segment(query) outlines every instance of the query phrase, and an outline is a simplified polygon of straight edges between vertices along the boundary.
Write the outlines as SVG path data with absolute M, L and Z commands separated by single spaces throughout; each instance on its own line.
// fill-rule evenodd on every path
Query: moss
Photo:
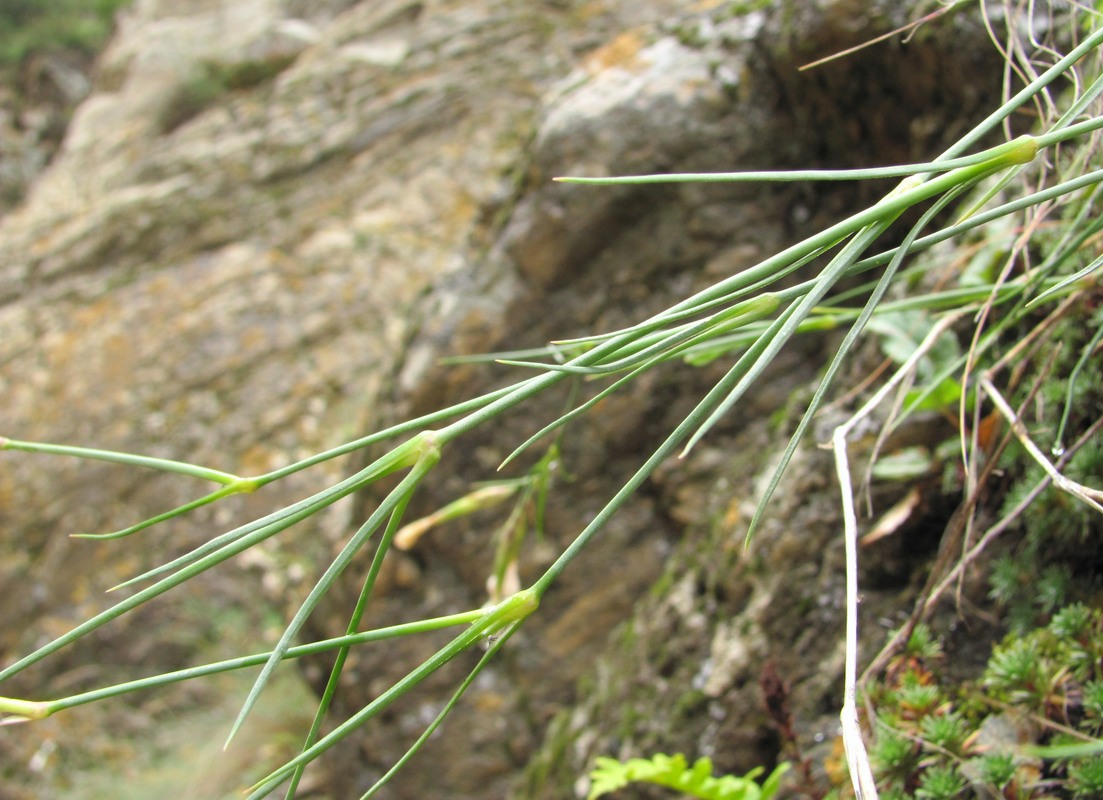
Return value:
M 166 103 L 158 120 L 158 127 L 164 133 L 169 133 L 186 123 L 234 92 L 252 89 L 272 79 L 293 62 L 293 57 L 248 60 L 237 62 L 205 61 L 200 64 L 190 77 L 179 85 Z
M 681 694 L 674 703 L 672 713 L 676 726 L 678 720 L 684 717 L 689 718 L 695 717 L 697 713 L 708 701 L 708 696 L 702 691 L 694 689 L 690 689 Z
M 717 17 L 718 21 L 747 16 L 758 11 L 763 11 L 776 4 L 777 0 L 735 0 L 729 3 Z
M 916 797 L 959 797 L 1001 796 L 1027 798 L 1080 796 L 1095 778 L 1089 765 L 1076 781 L 1072 769 L 1059 759 L 1047 762 L 1023 757 L 1023 744 L 1058 745 L 1054 730 L 1073 728 L 1082 736 L 1098 736 L 1103 692 L 1098 676 L 1103 659 L 1103 611 L 1077 602 L 1056 612 L 1048 624 L 1008 636 L 994 648 L 982 675 L 975 682 L 956 685 L 939 674 L 940 653 L 928 648 L 902 656 L 868 692 L 880 720 L 872 755 L 878 781 L 883 789 L 899 788 Z M 969 777 L 973 790 L 958 785 L 956 768 Z M 1066 793 L 1042 794 L 1043 785 Z M 1026 724 L 1029 718 L 1045 724 Z
M 98 52 L 112 31 L 114 14 L 131 0 L 6 0 L 0 7 L 0 72 L 9 71 L 34 53 L 63 49 L 74 49 L 89 53 Z
M 575 773 L 569 761 L 569 750 L 574 737 L 569 722 L 569 711 L 561 711 L 548 724 L 542 746 L 536 757 L 530 760 L 519 784 L 519 795 L 525 797 L 547 797 L 552 788 L 570 784 Z

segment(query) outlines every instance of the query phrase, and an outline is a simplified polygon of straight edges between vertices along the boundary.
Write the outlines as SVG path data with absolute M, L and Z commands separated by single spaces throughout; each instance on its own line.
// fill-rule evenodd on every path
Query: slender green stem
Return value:
M 397 424 L 265 474 L 253 477 L 243 477 L 187 463 L 121 452 L 16 440 L 0 437 L 0 450 L 7 449 L 38 453 L 61 455 L 119 463 L 178 473 L 223 484 L 222 488 L 118 531 L 100 534 L 83 533 L 75 534 L 73 538 L 104 539 L 116 539 L 126 537 L 234 494 L 253 492 L 268 484 L 321 463 L 403 434 L 418 431 L 477 409 L 511 391 L 515 387 L 507 387 L 432 413 Z
M 879 220 L 856 234 L 819 275 L 816 281 L 810 285 L 808 293 L 791 307 L 792 312 L 782 321 L 768 329 L 762 336 L 769 337 L 769 342 L 754 364 L 718 406 L 710 414 L 692 435 L 686 445 L 683 454 L 687 453 L 745 393 L 756 381 L 796 332 L 799 324 L 835 285 L 853 262 L 885 232 L 895 220 L 895 216 Z
M 779 268 L 814 251 L 831 246 L 850 234 L 888 218 L 894 218 L 908 208 L 953 188 L 1009 166 L 1030 161 L 1038 151 L 1034 139 L 1025 136 L 986 151 L 988 156 L 985 160 L 952 170 L 923 183 L 894 192 L 870 208 L 848 218 L 762 262 L 757 266 L 724 280 L 673 306 L 640 326 L 660 326 L 673 315 L 697 311 L 706 304 L 733 298 L 734 291 L 775 275 Z M 514 390 L 437 432 L 443 442 L 447 442 L 558 382 L 563 375 L 548 371 L 520 385 Z M 608 340 L 568 362 L 567 366 L 591 366 L 632 340 L 631 333 Z
M 786 263 L 779 263 L 774 270 L 759 276 L 757 280 L 741 284 L 736 291 L 732 291 L 721 297 L 703 301 L 675 312 L 669 309 L 640 324 L 614 332 L 554 342 L 552 347 L 600 343 L 619 337 L 628 337 L 651 334 L 660 335 L 662 326 L 676 321 L 695 318 L 702 313 L 735 301 L 743 297 L 756 297 L 760 291 L 799 270 L 824 254 L 845 237 L 841 237 L 828 245 L 803 249 L 802 253 Z M 774 293 L 781 296 L 781 290 Z
M 914 242 L 908 252 L 913 253 L 920 252 L 940 243 L 957 237 L 971 230 L 982 227 L 995 220 L 1054 199 L 1070 194 L 1083 188 L 1103 183 L 1103 170 L 1096 170 L 998 206 L 987 211 L 978 213 L 958 223 L 948 226 L 921 238 Z M 854 275 L 887 264 L 900 248 L 896 247 L 857 262 L 849 274 Z
M 317 605 L 364 544 L 388 515 L 401 506 L 405 506 L 414 490 L 440 459 L 440 448 L 434 435 L 426 431 L 417 438 L 418 443 L 417 458 L 410 471 L 349 540 L 315 585 L 285 629 L 245 700 L 228 736 L 226 744 L 230 743 L 252 709 L 292 641 Z
M 496 638 L 435 718 L 414 743 L 392 766 L 359 800 L 367 800 L 375 796 L 390 780 L 420 749 L 438 728 L 476 678 L 502 648 L 509 639 L 519 628 L 521 623 L 515 622 Z
M 49 701 L 29 701 L 0 697 L 0 713 L 12 714 L 26 718 L 40 719 L 70 708 L 131 693 L 236 670 L 263 665 L 272 656 L 270 651 L 147 677 Z M 386 627 L 291 647 L 284 654 L 283 659 L 292 659 L 404 636 L 434 631 L 453 626 L 471 624 L 486 615 L 484 608 L 465 612 Z
M 260 541 L 291 526 L 380 479 L 415 463 L 423 446 L 424 434 L 419 434 L 383 455 L 353 475 L 311 496 L 216 537 L 191 551 L 167 563 L 128 580 L 113 589 L 119 589 L 186 566 L 212 554 L 228 551 L 235 543 L 247 538 L 251 541 Z
M 215 502 L 240 491 L 234 485 L 230 484 L 201 497 L 123 529 L 107 533 L 96 534 L 88 533 L 81 533 L 73 534 L 72 538 L 80 539 L 109 540 L 124 538 L 168 520 Z
M 1037 147 L 1033 137 L 1021 137 L 990 150 L 985 160 L 955 169 L 918 185 L 904 184 L 877 204 L 842 221 L 739 274 L 723 281 L 671 307 L 659 317 L 698 307 L 704 302 L 731 295 L 738 288 L 768 277 L 780 266 L 806 255 L 809 251 L 831 246 L 846 236 L 866 228 L 874 230 L 912 206 L 1012 165 L 1028 162 L 1036 155 Z M 532 587 L 542 594 L 612 515 L 639 487 L 651 473 L 694 429 L 712 422 L 722 406 L 730 405 L 730 396 L 741 394 L 741 382 L 772 342 L 774 333 L 787 327 L 798 307 L 794 305 L 781 315 L 738 361 L 729 372 L 682 422 L 563 552 Z M 854 259 L 846 258 L 840 262 L 839 277 L 853 267 Z M 790 336 L 801 320 L 796 319 L 786 332 Z M 869 246 L 875 237 L 869 236 L 864 246 Z
M 1076 138 L 1103 128 L 1103 117 L 1098 116 L 1078 123 L 1061 126 L 1056 125 L 1049 131 L 1036 137 L 1040 149 L 1062 142 Z
M 342 497 L 381 477 L 412 464 L 419 454 L 422 436 L 414 438 L 382 457 L 356 476 L 356 480 L 346 481 L 319 494 L 309 500 L 316 505 L 295 504 L 295 513 L 280 512 L 265 519 L 270 521 L 262 527 L 249 526 L 250 533 L 221 545 L 154 584 L 85 621 L 68 632 L 0 671 L 0 682 L 8 678 L 133 609 L 203 572 L 209 568 L 249 548 Z
M 13 450 L 34 453 L 67 456 L 90 460 L 96 460 L 181 474 L 221 484 L 232 488 L 231 493 L 251 492 L 257 488 L 253 481 L 232 474 L 187 463 L 166 459 L 91 448 L 35 442 L 21 441 L 0 437 L 0 450 Z
M 884 297 L 892 283 L 912 243 L 918 235 L 944 207 L 969 187 L 965 185 L 942 196 L 927 209 L 916 224 L 908 231 L 898 251 L 882 275 L 863 308 L 847 332 L 819 382 L 815 392 L 791 437 L 766 487 L 761 493 L 745 537 L 745 546 L 749 544 L 766 508 L 784 473 L 842 365 L 845 359 L 875 311 L 882 307 Z
M 467 629 L 362 709 L 309 748 L 256 784 L 247 800 L 259 800 L 281 785 L 299 765 L 308 763 L 350 734 L 469 647 L 487 636 L 492 636 L 521 621 L 536 610 L 539 604 L 539 594 L 534 587 L 515 594 L 488 610 Z
M 768 343 L 767 337 L 763 336 L 752 345 L 729 371 L 705 396 L 614 496 L 577 536 L 533 585 L 533 590 L 542 595 L 568 565 L 627 500 L 631 498 L 650 475 L 667 457 L 671 456 L 690 433 L 727 395 L 731 387 L 750 367 Z M 778 318 L 782 320 L 792 311 L 791 306 Z
M 412 492 L 404 495 L 391 513 L 386 530 L 380 540 L 357 602 L 346 629 L 346 634 L 352 634 L 359 628 L 361 620 L 374 590 L 375 584 L 385 556 L 400 525 Z M 302 748 L 307 749 L 315 743 L 336 692 L 351 647 L 342 647 L 338 651 L 313 721 Z M 300 765 L 293 773 L 286 795 L 287 800 L 293 800 L 294 796 L 305 770 L 305 765 Z
M 756 266 L 723 280 L 670 308 L 666 313 L 672 313 L 696 307 L 703 302 L 723 298 L 730 298 L 736 290 L 755 283 L 774 274 L 778 268 L 812 251 L 832 246 L 852 234 L 886 218 L 894 218 L 907 209 L 956 187 L 1012 165 L 1028 162 L 1037 152 L 1032 137 L 1021 137 L 992 150 L 997 152 L 987 161 L 954 170 L 902 191 L 893 192 L 876 204 L 841 221 L 761 262 Z
M 674 183 L 793 182 L 808 182 L 841 181 L 899 178 L 928 173 L 937 173 L 983 163 L 994 157 L 997 147 L 970 156 L 923 163 L 870 168 L 837 170 L 750 171 L 701 173 L 666 173 L 642 175 L 601 177 L 582 177 L 568 176 L 553 178 L 557 182 L 587 185 L 633 185 Z M 1096 128 L 1084 128 L 1081 133 Z M 1078 133 L 1063 138 L 1071 138 Z M 1102 120 L 1096 127 L 1103 125 Z
M 779 303 L 777 296 L 771 293 L 764 293 L 717 312 L 692 324 L 681 325 L 675 330 L 659 331 L 649 336 L 642 337 L 611 354 L 613 361 L 603 361 L 595 366 L 580 366 L 503 360 L 502 363 L 585 375 L 607 374 L 632 368 L 646 361 L 653 363 L 664 360 L 653 357 L 664 354 L 669 354 L 681 346 L 690 346 L 700 340 L 721 335 L 767 316 L 777 310 Z
M 259 484 L 263 485 L 324 462 L 365 448 L 371 445 L 406 434 L 418 432 L 464 414 L 468 414 L 496 400 L 512 391 L 515 387 L 505 387 L 466 401 L 460 402 L 440 411 L 432 412 L 413 419 L 402 422 L 339 446 L 314 455 L 256 478 Z
M 735 288 L 767 277 L 777 266 L 838 242 L 844 236 L 868 228 L 868 234 L 860 238 L 863 245 L 836 262 L 836 274 L 828 276 L 835 280 L 851 270 L 858 254 L 872 243 L 878 233 L 907 208 L 943 193 L 973 182 L 997 170 L 1033 159 L 1037 146 L 1029 136 L 990 150 L 990 157 L 984 161 L 959 168 L 916 186 L 904 185 L 871 208 L 850 217 L 750 269 L 717 284 L 672 307 L 667 313 L 678 312 L 731 293 Z M 664 459 L 670 455 L 693 430 L 714 421 L 722 407 L 729 406 L 748 384 L 743 382 L 772 344 L 777 333 L 784 332 L 785 337 L 791 336 L 799 324 L 798 309 L 805 317 L 815 302 L 800 306 L 792 304 L 748 349 L 727 374 L 677 427 L 536 582 L 532 587 L 541 593 L 554 582 L 566 567 Z
M 645 364 L 618 379 L 589 400 L 566 412 L 556 419 L 542 428 L 523 442 L 510 453 L 499 467 L 499 471 L 511 462 L 534 443 L 544 436 L 568 423 L 585 412 L 635 379 L 650 368 L 651 364 Z

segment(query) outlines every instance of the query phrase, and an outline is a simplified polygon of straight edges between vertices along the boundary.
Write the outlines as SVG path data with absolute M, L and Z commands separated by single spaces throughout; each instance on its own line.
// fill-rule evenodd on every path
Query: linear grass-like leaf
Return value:
M 912 243 L 918 235 L 944 207 L 961 194 L 968 186 L 961 186 L 949 192 L 934 203 L 909 230 L 893 258 L 877 283 L 864 307 L 849 329 L 820 380 L 814 393 L 757 503 L 756 508 L 748 527 L 745 544 L 749 543 L 782 477 L 829 389 L 866 324 L 881 303 Z
M 440 712 L 411 746 L 380 779 L 361 796 L 360 800 L 368 800 L 376 795 L 421 748 L 439 727 L 476 678 L 504 646 L 509 639 L 520 627 L 520 623 L 514 623 L 497 637 L 452 695 Z
M 598 375 L 624 371 L 645 362 L 656 363 L 674 356 L 679 349 L 706 338 L 722 334 L 772 314 L 777 309 L 779 302 L 775 294 L 766 293 L 739 303 L 735 306 L 716 312 L 705 318 L 672 331 L 661 331 L 632 343 L 611 355 L 616 356 L 627 350 L 627 354 L 610 362 L 602 362 L 594 366 L 579 366 L 552 364 L 537 362 L 505 361 L 501 363 L 585 375 Z
M 381 430 L 309 457 L 261 476 L 257 480 L 266 483 L 273 481 L 324 462 L 365 448 L 372 445 L 398 436 L 434 428 L 442 423 L 460 416 L 472 413 L 516 390 L 518 386 L 506 386 L 469 400 L 460 402 L 441 410 L 398 423 Z
M 692 318 L 713 309 L 751 296 L 798 270 L 820 256 L 838 242 L 834 241 L 827 245 L 804 248 L 803 243 L 794 246 L 791 260 L 776 259 L 769 269 L 760 269 L 761 263 L 752 268 L 758 273 L 745 280 L 746 270 L 724 280 L 729 283 L 728 291 L 708 299 L 701 299 L 693 302 L 699 295 L 660 313 L 639 324 L 610 333 L 565 340 L 557 340 L 554 344 L 568 346 L 601 343 L 623 335 L 628 336 L 640 333 L 649 333 L 670 322 Z
M 284 631 L 248 694 L 226 740 L 227 747 L 244 722 L 297 633 L 336 580 L 387 516 L 400 506 L 405 506 L 414 490 L 439 460 L 440 450 L 433 439 L 425 439 L 427 445 L 410 471 L 379 505 L 355 534 L 349 540 L 312 589 Z
M 694 408 L 690 411 L 644 463 L 602 508 L 533 585 L 533 590 L 541 594 L 554 582 L 566 567 L 608 521 L 635 493 L 644 482 L 665 459 L 673 454 L 686 438 L 717 406 L 729 392 L 732 385 L 739 380 L 768 343 L 766 337 L 759 337 Z
M 261 800 L 285 782 L 299 765 L 309 763 L 411 690 L 427 677 L 484 637 L 508 630 L 511 625 L 524 619 L 538 608 L 540 593 L 535 586 L 511 596 L 485 612 L 464 631 L 367 705 L 320 740 L 254 785 L 247 800 Z
M 241 536 L 195 559 L 172 574 L 85 621 L 69 631 L 0 671 L 0 681 L 5 680 L 120 616 L 271 536 L 309 514 L 309 508 L 303 508 L 297 513 L 268 526 L 255 529 L 248 535 Z M 372 464 L 379 472 L 378 477 L 407 465 L 411 452 L 411 442 L 418 442 L 417 437 Z M 357 486 L 346 481 L 339 485 L 346 494 L 351 493 Z M 332 488 L 314 497 L 325 496 L 331 503 L 336 500 Z
M 621 377 L 590 399 L 560 416 L 540 429 L 529 437 L 512 451 L 501 463 L 498 468 L 500 471 L 536 442 L 553 431 L 560 428 L 592 408 L 603 400 L 634 380 L 652 367 L 654 363 L 648 362 L 638 367 L 626 375 Z
M 797 330 L 799 325 L 845 273 L 847 268 L 895 221 L 896 215 L 872 224 L 855 235 L 809 287 L 808 293 L 801 299 L 795 302 L 762 335 L 769 340 L 759 356 L 728 395 L 702 423 L 690 438 L 683 452 L 684 457 L 695 445 L 744 394 L 758 379 Z
M 552 178 L 557 182 L 572 184 L 605 186 L 683 183 L 761 183 L 858 181 L 880 179 L 903 178 L 924 174 L 945 172 L 954 169 L 971 166 L 984 162 L 988 157 L 984 152 L 975 155 L 914 164 L 834 170 L 829 169 L 720 172 L 700 173 L 661 173 L 642 175 L 598 177 L 566 176 Z
M 1085 279 L 1103 266 L 1103 254 L 1093 260 L 1090 264 L 1073 274 L 1068 276 L 1039 294 L 1030 301 L 1031 306 L 1039 304 L 1044 301 L 1049 300 L 1063 291 L 1069 289 L 1075 284 Z
M 16 440 L 0 437 L 0 450 L 14 450 L 33 453 L 67 456 L 87 460 L 95 460 L 138 467 L 184 475 L 225 485 L 232 485 L 246 480 L 236 475 L 184 462 L 123 452 L 82 447 Z M 246 487 L 236 491 L 250 491 Z
M 412 496 L 412 491 L 402 496 L 393 510 L 383 535 L 380 540 L 346 629 L 346 636 L 355 633 L 359 628 L 364 613 L 373 594 L 376 581 L 383 562 L 396 532 L 400 526 L 407 506 Z M 311 725 L 304 742 L 302 749 L 308 749 L 316 740 L 337 689 L 351 647 L 342 647 L 338 651 L 328 679 Z M 286 795 L 287 800 L 293 800 L 296 791 L 305 769 L 303 764 L 293 772 Z
M 151 600 L 236 554 L 248 549 L 276 531 L 259 531 L 252 536 L 240 539 L 198 560 L 85 621 L 74 628 L 0 671 L 0 681 L 5 680 L 133 609 Z
M 1090 172 L 1018 198 L 922 237 L 912 244 L 909 252 L 916 253 L 948 240 L 958 237 L 967 232 L 979 228 L 995 220 L 1060 197 L 1087 187 L 1103 183 L 1103 169 Z M 851 276 L 860 274 L 871 269 L 887 264 L 900 247 L 895 247 L 858 261 L 849 272 Z
M 415 463 L 422 441 L 422 433 L 386 453 L 353 475 L 313 495 L 218 536 L 169 562 L 125 581 L 111 590 L 117 590 L 184 567 L 210 554 L 222 550 L 247 537 L 255 544 L 285 529 L 378 480 Z
M 48 701 L 31 701 L 0 698 L 0 713 L 21 713 L 19 704 L 35 707 L 39 711 L 28 719 L 42 719 L 70 708 L 127 694 L 246 668 L 263 665 L 271 655 L 270 651 L 155 675 Z M 314 642 L 289 648 L 284 655 L 285 660 L 323 653 L 346 647 L 351 647 L 398 637 L 439 630 L 443 628 L 475 622 L 485 614 L 485 610 L 477 609 L 471 611 L 411 622 Z

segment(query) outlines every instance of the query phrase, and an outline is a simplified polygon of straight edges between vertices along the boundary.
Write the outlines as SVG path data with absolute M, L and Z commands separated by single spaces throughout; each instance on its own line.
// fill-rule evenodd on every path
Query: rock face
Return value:
M 908 20 L 907 3 L 819 2 L 747 10 L 730 3 L 466 0 L 144 2 L 126 12 L 54 161 L 0 225 L 0 386 L 4 436 L 148 453 L 253 475 L 517 378 L 502 367 L 437 365 L 442 356 L 517 349 L 630 324 L 840 216 L 872 189 L 704 186 L 600 189 L 550 183 L 554 175 L 865 165 L 930 158 L 944 139 L 981 114 L 1000 76 L 979 25 L 963 16 L 804 74 L 798 65 L 858 43 Z M 746 503 L 779 435 L 766 420 L 815 374 L 821 341 L 803 341 L 687 464 L 664 468 L 550 592 L 540 613 L 474 687 L 447 727 L 380 797 L 569 797 L 587 758 L 629 740 L 711 753 L 722 768 L 748 768 L 776 757 L 776 743 L 753 695 L 763 659 L 778 661 L 807 721 L 831 711 L 837 679 L 841 555 L 829 550 L 837 525 L 815 495 L 835 492 L 823 467 L 803 466 L 760 543 L 760 575 L 740 559 Z M 6 662 L 103 607 L 101 591 L 140 568 L 346 476 L 365 456 L 345 457 L 119 543 L 73 542 L 67 534 L 118 529 L 204 492 L 188 478 L 5 452 L 0 463 L 1 650 Z M 288 536 L 195 582 L 4 687 L 3 694 L 40 696 L 196 662 L 198 653 L 254 651 L 272 640 L 270 613 L 292 610 L 374 499 L 368 495 L 332 509 Z M 544 542 L 525 546 L 522 583 L 568 543 L 725 368 L 678 367 L 646 377 L 566 434 Z M 490 513 L 429 535 L 388 565 L 372 625 L 453 611 L 482 603 L 499 519 Z M 400 756 L 460 678 L 446 674 L 319 762 L 317 796 L 353 797 Z M 512 447 L 559 412 L 565 397 L 542 397 L 450 450 L 411 513 L 427 513 L 493 472 Z M 337 710 L 349 714 L 433 649 L 421 640 L 354 654 Z M 27 770 L 50 740 L 63 748 L 46 774 L 81 771 L 72 728 L 61 722 L 0 746 L 24 786 L 44 778 Z M 633 608 L 663 574 L 658 599 L 631 625 L 649 659 L 664 635 L 679 646 L 633 674 L 594 663 Z M 604 705 L 607 730 L 593 704 L 621 696 L 636 682 L 657 693 L 647 737 Z M 311 621 L 311 636 L 343 632 L 366 560 Z M 163 722 L 147 697 L 127 705 L 125 731 L 136 735 Z M 808 552 L 827 552 L 823 560 L 780 570 Z M 550 728 L 553 735 L 526 777 L 519 779 Z M 816 619 L 778 609 L 787 596 Z M 604 690 L 579 700 L 579 677 Z M 249 634 L 218 621 L 239 614 Z M 190 700 L 173 694 L 161 702 L 179 710 Z M 555 714 L 577 702 L 575 720 Z

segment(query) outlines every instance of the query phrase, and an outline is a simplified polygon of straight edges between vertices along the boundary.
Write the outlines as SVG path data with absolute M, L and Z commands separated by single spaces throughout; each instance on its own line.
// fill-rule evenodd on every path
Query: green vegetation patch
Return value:
M 995 647 L 981 676 L 974 682 L 956 685 L 940 676 L 941 655 L 924 625 L 918 627 L 912 642 L 888 670 L 885 679 L 868 691 L 878 716 L 872 762 L 882 797 L 968 798 L 985 797 L 1041 798 L 1046 797 L 1099 797 L 1103 786 L 1103 696 L 1103 611 L 1076 602 L 1057 611 L 1047 623 L 1024 634 L 1013 633 Z
M 0 71 L 16 67 L 30 54 L 60 49 L 75 49 L 91 54 L 97 51 L 103 46 L 113 29 L 115 13 L 131 0 L 0 0 Z

